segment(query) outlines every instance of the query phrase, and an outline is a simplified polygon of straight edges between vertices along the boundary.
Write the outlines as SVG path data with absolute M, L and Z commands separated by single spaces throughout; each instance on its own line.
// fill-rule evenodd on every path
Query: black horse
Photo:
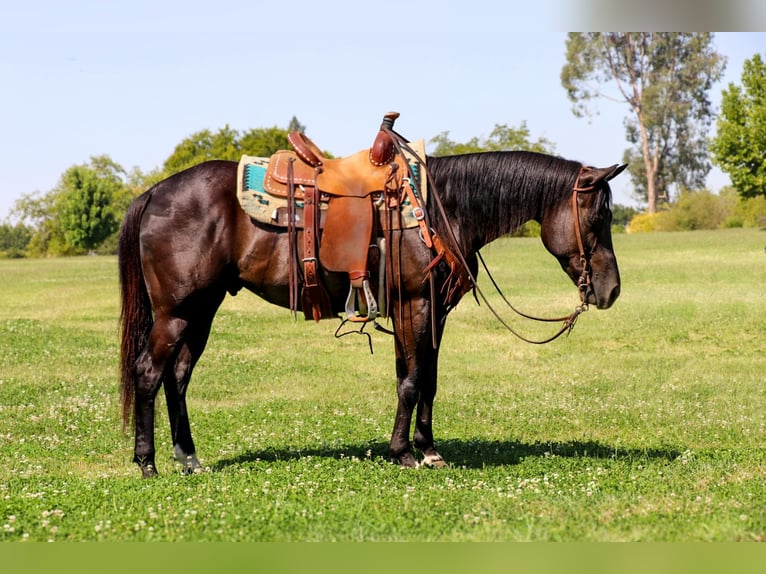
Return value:
M 213 318 L 227 293 L 235 294 L 244 287 L 272 303 L 285 307 L 290 306 L 289 265 L 292 245 L 285 230 L 253 221 L 241 208 L 236 196 L 237 162 L 209 161 L 174 175 L 152 187 L 132 203 L 124 222 L 119 239 L 119 266 L 122 298 L 121 391 L 124 424 L 135 421 L 135 460 L 145 477 L 156 475 L 154 433 L 155 398 L 160 386 L 164 387 L 176 460 L 183 464 L 187 474 L 200 468 L 191 434 L 185 396 L 192 372 L 205 348 Z M 529 220 L 539 221 L 544 245 L 580 289 L 582 302 L 607 310 L 620 293 L 619 272 L 612 245 L 609 181 L 626 167 L 593 168 L 553 156 L 526 152 L 488 152 L 426 159 L 434 190 L 438 188 L 443 210 L 429 199 L 427 212 L 437 235 L 453 237 L 474 277 L 478 269 L 477 250 Z M 437 388 L 438 351 L 447 315 L 457 301 L 446 301 L 443 286 L 452 273 L 444 260 L 433 267 L 435 289 L 422 277 L 434 256 L 415 229 L 404 229 L 392 243 L 393 258 L 400 263 L 391 270 L 389 315 L 393 326 L 396 363 L 398 404 L 390 446 L 390 457 L 405 467 L 418 466 L 409 435 L 414 410 L 416 414 L 413 445 L 422 453 L 422 464 L 439 467 L 445 463 L 435 448 L 432 430 L 432 407 Z M 325 284 L 335 311 L 342 312 L 350 284 L 346 274 L 324 273 Z

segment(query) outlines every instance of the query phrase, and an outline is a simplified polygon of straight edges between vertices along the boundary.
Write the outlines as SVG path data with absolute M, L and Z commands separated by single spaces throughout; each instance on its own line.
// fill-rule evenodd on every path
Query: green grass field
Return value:
M 615 246 L 622 273 L 622 296 L 611 310 L 584 313 L 571 335 L 546 346 L 531 346 L 512 337 L 468 296 L 450 318 L 443 344 L 434 424 L 437 443 L 450 468 L 409 470 L 389 464 L 385 455 L 396 405 L 392 344 L 387 335 L 374 333 L 374 356 L 362 337 L 332 338 L 336 322 L 305 323 L 245 292 L 226 300 L 215 321 L 210 343 L 189 388 L 189 405 L 199 456 L 209 472 L 185 478 L 173 462 L 164 402 L 158 408 L 158 479 L 144 482 L 132 462 L 132 435 L 121 433 L 117 389 L 118 297 L 116 259 L 107 257 L 0 261 L 0 540 L 150 541 L 766 541 L 766 363 L 763 348 L 766 320 L 766 233 L 756 230 L 616 235 Z M 532 314 L 564 315 L 577 304 L 577 292 L 537 239 L 504 239 L 486 248 L 485 257 L 508 298 Z M 552 329 L 508 316 L 527 336 L 544 336 Z

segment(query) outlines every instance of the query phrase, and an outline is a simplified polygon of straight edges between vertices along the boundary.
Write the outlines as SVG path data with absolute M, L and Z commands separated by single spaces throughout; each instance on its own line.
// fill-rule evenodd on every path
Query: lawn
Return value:
M 205 473 L 184 478 L 173 461 L 164 403 L 158 405 L 158 478 L 147 482 L 132 463 L 132 436 L 121 431 L 117 388 L 118 298 L 116 258 L 100 257 L 0 261 L 3 284 L 0 294 L 0 541 L 151 541 L 766 541 L 766 362 L 762 353 L 766 323 L 766 233 L 752 229 L 617 236 L 614 243 L 622 275 L 622 295 L 611 310 L 585 312 L 570 336 L 544 346 L 527 345 L 507 332 L 468 295 L 450 317 L 442 349 L 434 423 L 437 445 L 449 468 L 408 470 L 391 464 L 385 456 L 396 404 L 392 343 L 387 335 L 374 333 L 372 356 L 363 337 L 333 338 L 336 322 L 306 323 L 246 292 L 225 301 L 188 392 L 192 427 Z M 537 239 L 501 239 L 483 252 L 499 284 L 515 305 L 532 314 L 565 315 L 577 304 L 577 292 Z M 523 334 L 539 338 L 553 329 L 506 315 Z

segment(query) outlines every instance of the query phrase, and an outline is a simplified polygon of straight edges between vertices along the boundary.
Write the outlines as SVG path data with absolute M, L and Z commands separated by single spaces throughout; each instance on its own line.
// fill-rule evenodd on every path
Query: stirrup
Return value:
M 368 279 L 364 279 L 361 290 L 364 294 L 367 310 L 367 315 L 359 314 L 356 308 L 356 294 L 359 290 L 351 284 L 345 307 L 345 320 L 353 322 L 366 322 L 373 321 L 379 314 L 378 304 L 370 288 Z

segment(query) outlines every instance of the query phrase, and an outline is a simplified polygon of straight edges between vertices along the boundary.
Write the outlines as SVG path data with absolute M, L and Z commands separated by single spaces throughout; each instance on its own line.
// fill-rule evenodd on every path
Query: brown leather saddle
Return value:
M 293 132 L 287 137 L 295 151 L 284 150 L 276 153 L 270 158 L 264 181 L 264 188 L 268 193 L 288 199 L 288 228 L 294 241 L 298 205 L 303 207 L 303 284 L 301 292 L 301 306 L 307 319 L 318 320 L 332 316 L 332 306 L 320 279 L 320 266 L 328 271 L 348 273 L 350 281 L 350 289 L 346 304 L 346 319 L 352 321 L 372 321 L 379 315 L 378 304 L 370 286 L 369 255 L 377 236 L 377 202 L 399 202 L 403 180 L 407 175 L 407 164 L 388 132 L 399 114 L 393 112 L 386 115 L 371 148 L 343 158 L 327 158 L 311 140 L 301 132 Z M 296 309 L 298 282 L 297 263 L 291 260 L 291 309 Z M 358 312 L 355 303 L 357 294 L 363 295 L 365 313 Z M 320 205 L 327 202 L 327 209 L 322 211 L 322 221 L 320 226 Z

